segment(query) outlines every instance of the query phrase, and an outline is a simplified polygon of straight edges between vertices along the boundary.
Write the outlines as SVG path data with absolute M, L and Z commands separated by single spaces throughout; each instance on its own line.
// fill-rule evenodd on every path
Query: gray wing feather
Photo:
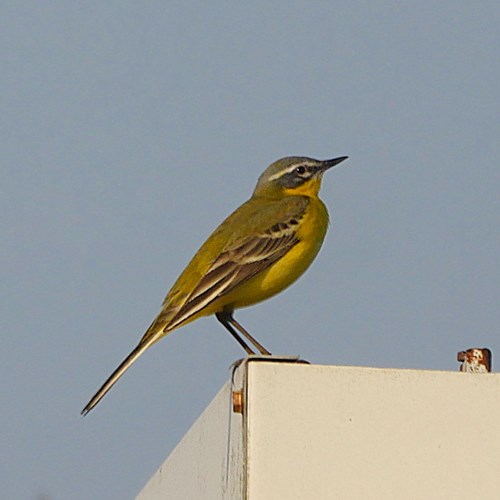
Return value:
M 215 299 L 227 294 L 236 287 L 242 284 L 266 269 L 288 252 L 291 248 L 299 242 L 296 232 L 298 215 L 289 219 L 295 220 L 295 224 L 291 224 L 287 221 L 252 237 L 229 249 L 220 254 L 196 287 L 191 293 L 186 301 L 168 325 L 169 329 L 174 328 L 187 319 L 198 312 Z

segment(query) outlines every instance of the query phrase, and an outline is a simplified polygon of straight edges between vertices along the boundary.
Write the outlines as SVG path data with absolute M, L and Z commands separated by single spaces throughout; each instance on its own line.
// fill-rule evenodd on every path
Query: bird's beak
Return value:
M 337 165 L 347 159 L 348 159 L 348 156 L 344 156 L 333 159 L 327 160 L 322 161 L 320 167 L 321 167 L 321 171 L 324 172 L 329 169 Z

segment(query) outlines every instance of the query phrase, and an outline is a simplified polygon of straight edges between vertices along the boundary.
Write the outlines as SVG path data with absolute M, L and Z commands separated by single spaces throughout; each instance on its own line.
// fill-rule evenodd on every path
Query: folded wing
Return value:
M 283 221 L 275 224 L 270 228 L 239 243 L 221 253 L 213 263 L 181 307 L 172 318 L 167 327 L 169 330 L 174 328 L 201 310 L 217 298 L 227 294 L 237 287 L 268 268 L 285 254 L 300 241 L 297 236 L 297 228 L 302 214 L 290 217 Z

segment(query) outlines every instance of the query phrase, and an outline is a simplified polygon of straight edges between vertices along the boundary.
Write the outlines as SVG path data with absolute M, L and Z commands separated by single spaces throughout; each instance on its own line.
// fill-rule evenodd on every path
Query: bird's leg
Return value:
M 215 313 L 216 317 L 231 334 L 235 339 L 243 348 L 247 353 L 249 355 L 254 355 L 255 353 L 238 334 L 231 325 L 228 318 L 232 319 L 231 315 L 225 312 Z
M 234 319 L 232 312 L 227 313 L 226 320 L 242 334 L 246 337 L 246 339 L 252 343 L 258 350 L 262 355 L 271 355 L 271 353 L 261 344 L 254 338 L 251 335 L 239 322 Z

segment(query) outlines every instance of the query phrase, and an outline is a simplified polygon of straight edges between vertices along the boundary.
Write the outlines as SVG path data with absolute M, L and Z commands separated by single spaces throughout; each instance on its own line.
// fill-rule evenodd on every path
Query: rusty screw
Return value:
M 233 412 L 243 414 L 243 391 L 233 391 L 232 393 L 233 407 Z
M 462 363 L 460 366 L 460 371 L 472 373 L 486 373 L 491 371 L 492 361 L 492 352 L 487 348 L 470 348 L 469 350 L 463 351 L 457 353 L 457 360 Z

